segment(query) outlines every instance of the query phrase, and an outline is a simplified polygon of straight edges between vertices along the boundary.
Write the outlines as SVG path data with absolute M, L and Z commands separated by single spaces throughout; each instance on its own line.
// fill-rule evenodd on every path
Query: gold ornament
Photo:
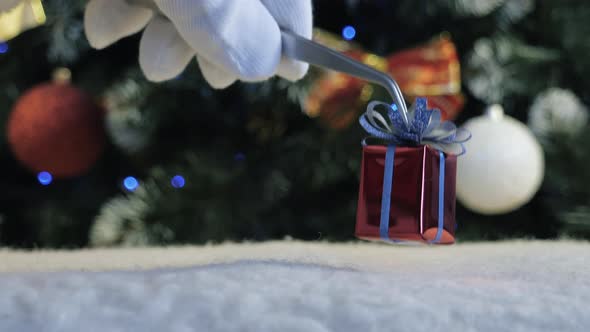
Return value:
M 37 27 L 44 24 L 46 20 L 45 12 L 44 12 L 41 0 L 23 0 L 14 7 L 4 12 L 0 12 L 0 41 L 7 41 L 14 38 L 24 31 Z

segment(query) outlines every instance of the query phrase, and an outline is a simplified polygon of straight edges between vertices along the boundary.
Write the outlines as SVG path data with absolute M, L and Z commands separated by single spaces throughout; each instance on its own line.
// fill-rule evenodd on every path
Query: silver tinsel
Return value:
M 575 135 L 579 133 L 582 129 L 586 127 L 588 120 L 588 109 L 583 105 L 575 94 L 568 90 L 557 88 L 550 88 L 537 96 L 530 108 L 529 115 L 528 125 L 537 136 L 544 137 L 554 133 L 562 134 Z
M 484 16 L 490 13 L 500 7 L 507 0 L 448 0 L 448 5 L 457 15 L 462 16 Z
M 47 14 L 47 25 L 50 29 L 49 40 L 48 59 L 52 62 L 58 62 L 64 64 L 74 63 L 78 59 L 81 54 L 90 49 L 84 31 L 83 18 L 79 15 L 83 10 L 85 6 L 85 2 L 78 0 L 54 0 L 49 2 L 43 1 L 44 8 Z
M 116 85 L 106 93 L 105 100 L 108 111 L 106 119 L 107 132 L 115 145 L 129 153 L 133 153 L 141 151 L 149 142 L 153 129 L 150 121 L 142 113 L 139 108 L 144 96 L 144 87 L 134 79 L 128 79 Z
M 576 229 L 587 229 L 590 225 L 590 207 L 586 206 L 578 206 L 573 208 L 566 212 L 561 214 L 561 218 L 566 224 L 573 232 L 575 234 Z
M 130 153 L 134 153 L 142 150 L 147 145 L 150 136 L 149 133 L 140 128 L 143 119 L 142 115 L 137 108 L 132 107 L 127 109 L 120 109 L 108 113 L 106 124 L 109 135 L 116 146 Z
M 527 95 L 534 95 L 543 87 L 542 82 L 535 78 L 546 64 L 557 61 L 561 55 L 554 50 L 528 45 L 521 40 L 507 34 L 499 34 L 489 38 L 482 38 L 476 41 L 473 49 L 467 56 L 466 64 L 464 68 L 464 80 L 467 86 L 474 95 L 489 104 L 501 104 L 506 96 L 514 94 Z M 524 82 L 521 77 L 529 77 Z
M 504 96 L 504 90 L 501 85 L 507 80 L 507 74 L 503 65 L 500 61 L 493 40 L 486 38 L 477 40 L 473 50 L 469 55 L 467 60 L 466 83 L 469 88 L 474 95 L 490 104 L 500 103 Z
M 141 182 L 137 189 L 133 192 L 113 198 L 103 205 L 90 231 L 90 245 L 98 247 L 103 246 L 141 246 L 161 244 L 162 241 L 170 241 L 174 236 L 173 231 L 160 220 L 149 219 L 153 216 L 153 211 L 162 207 L 154 207 L 154 202 L 161 201 L 166 194 L 161 183 L 156 179 L 165 177 L 164 171 L 158 167 L 150 171 L 151 176 L 148 180 Z
M 507 25 L 511 23 L 518 22 L 527 15 L 534 9 L 535 5 L 535 0 L 507 0 L 504 4 L 498 11 L 498 19 L 500 24 Z
M 148 202 L 148 196 L 158 195 L 160 192 L 157 187 L 152 183 L 142 183 L 135 192 L 122 196 L 116 197 L 105 203 L 102 207 L 90 231 L 90 244 L 97 247 L 106 246 L 140 246 L 150 244 L 148 231 L 144 222 L 150 210 L 150 206 Z
M 103 206 L 90 231 L 90 245 L 96 247 L 111 246 L 115 245 L 132 246 L 145 245 L 149 243 L 142 217 L 144 215 L 143 211 L 146 207 L 144 203 L 140 200 L 134 199 L 134 195 L 129 197 L 118 197 L 111 200 Z
M 59 61 L 67 63 L 72 63 L 77 60 L 81 50 L 87 48 L 84 39 L 85 38 L 83 25 L 81 21 L 65 18 L 62 20 L 55 20 L 52 25 L 51 38 L 51 43 L 48 52 L 48 56 L 51 61 Z
M 446 6 L 452 10 L 457 16 L 464 17 L 472 16 L 479 17 L 485 16 L 496 12 L 497 18 L 501 24 L 516 22 L 532 11 L 535 5 L 535 0 L 446 0 Z

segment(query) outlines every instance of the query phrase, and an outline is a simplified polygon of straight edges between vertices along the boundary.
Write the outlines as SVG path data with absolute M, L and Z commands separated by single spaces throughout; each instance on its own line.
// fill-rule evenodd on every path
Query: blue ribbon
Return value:
M 438 224 L 436 236 L 430 243 L 439 243 L 443 233 L 444 219 L 445 153 L 461 155 L 466 152 L 463 143 L 470 139 L 470 133 L 463 129 L 459 129 L 451 122 L 442 122 L 439 109 L 427 110 L 426 98 L 417 98 L 416 102 L 408 111 L 408 122 L 404 119 L 397 109 L 385 103 L 376 101 L 369 103 L 367 111 L 360 117 L 360 125 L 373 137 L 385 141 L 387 145 L 381 206 L 380 227 L 380 239 L 389 242 L 399 242 L 389 238 L 389 218 L 391 202 L 391 194 L 393 183 L 395 145 L 428 145 L 439 150 L 439 165 Z M 380 106 L 386 106 L 387 112 L 386 118 L 375 109 Z M 367 144 L 365 139 L 362 144 Z
M 438 224 L 437 233 L 435 237 L 430 243 L 436 243 L 440 242 L 441 236 L 442 238 L 444 219 L 444 200 L 445 178 L 445 158 L 444 154 L 441 150 L 439 153 L 440 158 L 439 159 L 439 191 L 438 198 L 439 196 L 438 205 Z
M 388 230 L 389 232 L 389 220 L 391 197 L 391 193 L 393 182 L 394 159 L 395 149 L 395 145 L 391 145 L 387 147 L 384 174 L 382 197 L 381 205 L 380 228 L 380 237 L 383 239 L 389 239 Z
M 408 146 L 427 145 L 433 148 L 448 154 L 457 155 L 461 155 L 465 153 L 465 149 L 463 143 L 471 138 L 471 134 L 466 130 L 461 128 L 457 128 L 453 122 L 447 121 L 442 122 L 440 111 L 436 109 L 427 109 L 427 103 L 426 98 L 417 98 L 415 102 L 408 111 L 408 123 L 397 109 L 386 103 L 375 101 L 369 103 L 367 110 L 359 119 L 361 126 L 369 133 L 370 137 L 384 141 L 388 145 L 395 145 Z M 387 111 L 385 117 L 377 109 L 381 107 Z

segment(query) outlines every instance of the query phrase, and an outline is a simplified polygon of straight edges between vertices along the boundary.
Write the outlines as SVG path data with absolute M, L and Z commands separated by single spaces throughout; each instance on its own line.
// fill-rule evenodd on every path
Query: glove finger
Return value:
M 307 39 L 311 39 L 313 30 L 312 7 L 311 0 L 285 0 L 281 1 L 271 0 L 260 0 L 278 23 L 281 28 L 286 29 Z M 283 57 L 278 68 L 277 74 L 282 77 L 289 80 L 294 81 L 298 80 L 304 77 L 308 70 L 309 64 Z
M 301 79 L 307 74 L 309 67 L 308 63 L 298 61 L 284 57 L 282 57 L 279 65 L 277 69 L 277 75 L 288 80 L 293 82 Z
M 91 0 L 86 7 L 84 17 L 84 25 L 86 36 L 91 46 L 97 49 L 101 49 L 108 46 L 122 38 L 138 32 L 145 27 L 153 16 L 152 10 L 130 5 L 125 1 L 101 0 Z
M 194 50 L 179 36 L 175 28 L 171 22 L 160 16 L 156 16 L 147 26 L 140 42 L 140 50 L 139 63 L 144 73 L 149 80 L 157 82 L 168 80 L 177 77 L 186 67 L 195 54 Z
M 14 9 L 16 6 L 20 4 L 21 0 L 3 0 L 3 3 L 0 3 L 0 13 Z
M 205 79 L 213 88 L 218 89 L 223 89 L 229 86 L 234 83 L 238 78 L 202 57 L 197 55 L 197 61 L 201 71 Z
M 205 1 L 183 0 L 155 0 L 157 4 L 164 14 L 172 20 L 183 38 L 204 58 L 209 62 L 243 80 L 254 81 L 267 79 L 275 74 L 280 60 L 281 50 L 281 39 L 280 32 L 275 20 L 259 0 L 211 0 Z

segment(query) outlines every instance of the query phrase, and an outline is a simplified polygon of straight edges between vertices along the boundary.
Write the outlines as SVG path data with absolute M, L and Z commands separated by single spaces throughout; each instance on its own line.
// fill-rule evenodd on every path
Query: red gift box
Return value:
M 388 229 L 380 230 L 384 175 L 387 147 L 380 145 L 369 145 L 363 147 L 361 175 L 355 235 L 359 238 L 369 240 L 413 241 L 442 244 L 454 244 L 455 232 L 456 172 L 457 156 L 445 154 L 429 146 L 405 147 L 396 147 L 393 160 L 393 172 L 389 208 Z M 439 191 L 439 183 L 443 183 L 444 189 Z M 439 211 L 439 201 L 443 202 L 443 208 Z M 444 173 L 441 178 L 441 168 Z

